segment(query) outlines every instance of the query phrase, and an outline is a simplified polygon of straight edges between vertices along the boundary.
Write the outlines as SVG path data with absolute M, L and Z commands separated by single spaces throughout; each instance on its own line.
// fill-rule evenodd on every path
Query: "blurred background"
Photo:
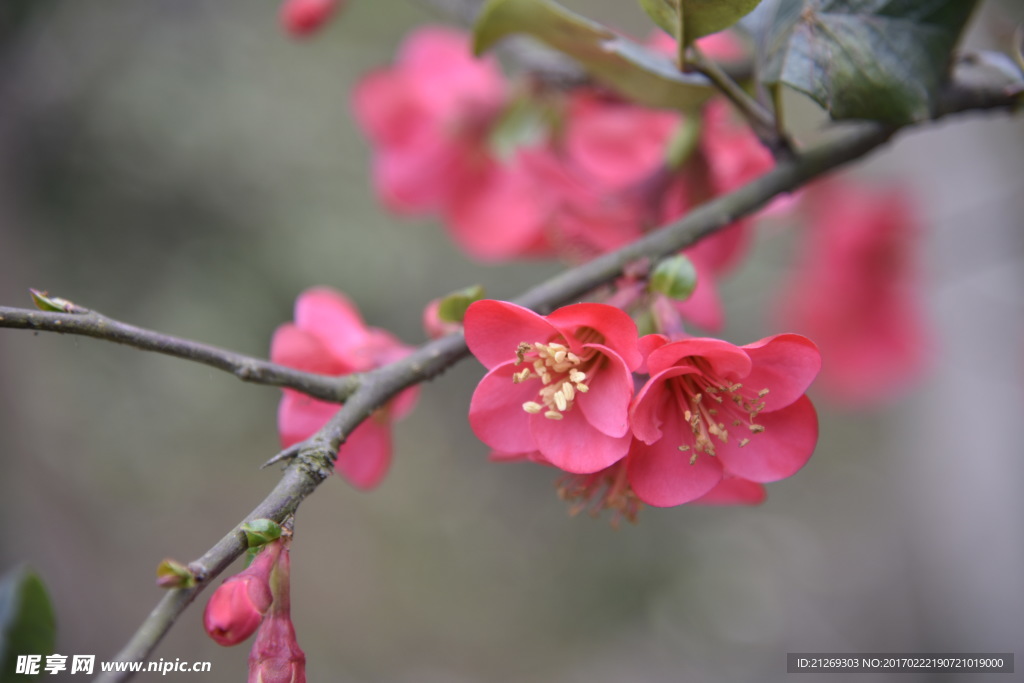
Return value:
M 300 508 L 293 551 L 293 612 L 311 681 L 559 681 L 771 681 L 785 679 L 786 652 L 1013 652 L 1024 656 L 1024 444 L 1020 429 L 1024 398 L 1024 120 L 1000 114 L 960 118 L 914 131 L 852 172 L 870 182 L 907 184 L 928 226 L 924 271 L 937 360 L 914 391 L 871 411 L 850 412 L 819 398 L 823 430 L 816 455 L 797 477 L 769 486 L 769 501 L 759 508 L 645 509 L 638 525 L 613 530 L 605 521 L 570 517 L 554 492 L 555 472 L 531 465 L 492 465 L 465 423 L 468 401 L 482 368 L 470 358 L 424 387 L 417 411 L 397 428 L 394 470 L 378 491 L 358 494 L 337 478 L 327 482 Z M 368 149 L 355 130 L 347 101 L 352 85 L 370 67 L 389 62 L 402 36 L 417 24 L 441 19 L 417 4 L 355 2 L 315 40 L 295 43 L 279 30 L 276 3 L 233 0 L 5 0 L 0 7 L 0 305 L 31 307 L 27 287 L 40 288 L 134 324 L 263 357 L 300 290 L 324 283 L 349 293 L 372 325 L 387 328 L 412 345 L 424 341 L 419 315 L 428 299 L 476 282 L 506 299 L 559 269 L 553 262 L 485 267 L 462 256 L 433 221 L 397 220 L 380 210 L 368 183 Z M 153 574 L 161 558 L 196 559 L 271 490 L 279 473 L 257 467 L 277 451 L 276 389 L 244 385 L 223 372 L 94 340 L 0 329 L 0 572 L 28 561 L 47 582 L 57 609 L 59 654 L 114 655 L 160 597 Z M 777 220 L 760 233 L 759 250 L 724 287 L 730 340 L 742 344 L 774 332 L 768 298 L 792 252 L 791 237 Z M 189 680 L 244 680 L 248 645 L 224 650 L 204 635 L 198 603 L 186 612 L 154 657 L 213 662 L 213 672 Z M 985 1 L 970 30 L 971 46 L 1001 46 L 1024 15 L 1018 2 Z M 649 30 L 638 9 L 610 1 L 569 4 L 641 36 Z M 795 117 L 821 115 L 794 96 Z M 981 676 L 943 675 L 941 681 L 995 680 Z

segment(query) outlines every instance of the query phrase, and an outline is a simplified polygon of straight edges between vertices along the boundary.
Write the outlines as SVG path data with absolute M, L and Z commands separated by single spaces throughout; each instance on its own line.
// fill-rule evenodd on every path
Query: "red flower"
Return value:
M 281 7 L 280 20 L 285 29 L 292 35 L 296 37 L 305 37 L 313 33 L 329 20 L 338 8 L 340 0 L 286 0 Z
M 633 393 L 632 371 L 641 363 L 636 326 L 625 312 L 604 304 L 575 304 L 543 316 L 511 303 L 487 300 L 470 305 L 464 320 L 467 343 L 471 351 L 489 370 L 473 394 L 469 414 L 470 424 L 479 439 L 497 451 L 505 453 L 539 452 L 546 461 L 568 472 L 585 473 L 599 471 L 625 456 L 629 446 L 628 406 Z
M 825 362 L 822 372 L 822 389 L 840 400 L 864 404 L 891 396 L 917 376 L 925 365 L 928 350 L 927 335 L 919 292 L 914 256 L 920 232 L 918 220 L 901 189 L 875 191 L 835 180 L 812 188 L 807 195 L 811 224 L 804 237 L 803 253 L 785 290 L 781 309 L 786 325 L 815 338 Z
M 272 593 L 269 584 L 269 577 L 280 555 L 281 543 L 270 543 L 256 555 L 249 567 L 228 579 L 218 587 L 207 603 L 203 618 L 205 631 L 221 646 L 232 646 L 243 642 L 255 632 L 272 603 Z
M 602 191 L 620 191 L 636 185 L 663 168 L 666 160 L 666 148 L 682 118 L 675 112 L 645 108 L 629 103 L 604 97 L 588 90 L 577 90 L 570 95 L 564 142 L 567 161 Z
M 249 658 L 249 683 L 305 683 L 305 654 L 298 644 L 294 627 L 290 615 L 290 550 L 283 546 L 271 578 L 273 593 L 273 605 L 269 614 L 260 627 Z
M 631 409 L 632 432 L 636 437 L 628 458 L 628 475 L 633 490 L 642 501 L 655 506 L 672 506 L 694 501 L 710 493 L 728 475 L 756 482 L 768 482 L 791 476 L 807 462 L 817 441 L 817 418 L 813 406 L 803 394 L 820 368 L 820 356 L 812 341 L 797 335 L 784 333 L 741 347 L 717 339 L 693 338 L 667 343 L 653 350 L 646 359 L 651 378 L 637 393 Z
M 294 368 L 327 375 L 340 375 L 369 370 L 400 359 L 413 351 L 386 331 L 366 326 L 354 305 L 343 294 L 327 288 L 313 288 L 300 295 L 296 301 L 295 322 L 280 326 L 275 332 L 271 346 L 271 361 Z M 358 489 L 371 489 L 386 475 L 391 459 L 391 418 L 401 418 L 411 410 L 417 395 L 415 390 L 406 390 L 385 407 L 377 411 L 351 433 L 339 450 L 336 469 Z M 278 426 L 283 446 L 287 447 L 309 437 L 322 427 L 339 409 L 338 404 L 318 400 L 286 388 L 278 412 Z
M 495 118 L 504 102 L 504 82 L 494 59 L 476 59 L 472 56 L 468 36 L 453 29 L 429 26 L 418 29 L 404 41 L 393 68 L 375 70 L 362 79 L 353 94 L 354 114 L 374 148 L 374 182 L 384 203 L 395 212 L 419 213 L 441 209 L 463 181 L 474 178 L 475 158 L 485 142 L 486 129 Z

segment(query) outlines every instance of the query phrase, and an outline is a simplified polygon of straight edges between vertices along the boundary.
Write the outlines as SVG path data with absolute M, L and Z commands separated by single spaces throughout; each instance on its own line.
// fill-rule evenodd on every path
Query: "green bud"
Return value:
M 171 589 L 174 588 L 192 588 L 196 583 L 196 577 L 188 567 L 170 558 L 166 558 L 157 566 L 157 585 L 163 588 Z
M 248 547 L 253 548 L 258 547 L 282 537 L 282 529 L 280 525 L 272 520 L 268 519 L 257 519 L 242 525 L 241 530 L 245 533 Z
M 649 285 L 650 291 L 663 294 L 675 300 L 684 301 L 691 296 L 697 284 L 697 274 L 692 262 L 684 255 L 678 254 L 658 262 L 651 275 Z
M 81 313 L 86 312 L 86 310 L 70 301 L 62 298 L 49 296 L 47 292 L 31 288 L 29 290 L 34 304 L 38 309 L 49 312 L 76 313 Z
M 473 302 L 483 299 L 485 295 L 485 289 L 479 285 L 474 285 L 469 287 L 453 292 L 441 299 L 438 309 L 438 316 L 443 322 L 462 323 L 467 309 Z

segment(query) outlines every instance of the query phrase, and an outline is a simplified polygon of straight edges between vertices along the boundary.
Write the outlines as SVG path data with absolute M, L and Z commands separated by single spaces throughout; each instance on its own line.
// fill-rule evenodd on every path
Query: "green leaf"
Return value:
M 0 579 L 0 681 L 6 682 L 10 681 L 29 680 L 29 676 L 15 675 L 17 655 L 41 655 L 45 663 L 45 656 L 54 653 L 56 627 L 53 609 L 46 590 L 39 576 L 29 567 L 22 565 L 10 571 Z
M 187 566 L 171 558 L 166 558 L 161 561 L 156 570 L 157 580 L 157 585 L 162 588 L 170 589 L 179 588 L 190 588 L 194 586 L 196 582 L 196 577 Z
M 49 312 L 76 312 L 77 306 L 68 300 L 59 297 L 49 296 L 47 292 L 31 288 L 29 290 L 34 304 L 38 309 Z
M 663 294 L 677 301 L 684 301 L 692 295 L 697 285 L 697 273 L 690 259 L 681 253 L 660 261 L 652 272 L 649 283 L 650 291 Z
M 698 38 L 726 29 L 753 10 L 762 0 L 639 0 L 641 6 L 656 24 L 679 41 L 681 25 L 683 27 L 684 43 L 689 45 Z M 682 17 L 680 17 L 680 5 L 682 10 Z
M 479 285 L 474 285 L 446 295 L 439 303 L 438 310 L 438 317 L 445 322 L 461 324 L 468 308 L 473 302 L 485 298 L 485 289 Z
M 603 26 L 572 12 L 551 0 L 487 0 L 474 25 L 474 51 L 478 55 L 492 48 L 498 41 L 512 34 L 526 34 L 575 59 L 596 79 L 632 101 L 649 106 L 689 111 L 697 107 L 715 93 L 704 76 L 680 73 L 672 60 L 620 36 Z
M 278 539 L 282 534 L 282 528 L 279 524 L 272 520 L 264 518 L 260 518 L 242 525 L 241 530 L 245 534 L 248 547 L 252 548 L 261 546 Z
M 950 56 L 977 0 L 779 0 L 767 22 L 767 35 L 763 47 L 761 80 L 772 87 L 784 84 L 805 93 L 827 109 L 834 119 L 863 118 L 901 125 L 933 116 L 938 93 L 950 69 Z

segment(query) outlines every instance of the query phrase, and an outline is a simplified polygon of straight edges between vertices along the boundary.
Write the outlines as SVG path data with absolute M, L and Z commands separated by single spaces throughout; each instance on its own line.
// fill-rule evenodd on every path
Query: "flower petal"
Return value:
M 325 287 L 315 287 L 305 291 L 297 298 L 295 308 L 295 325 L 316 335 L 329 347 L 336 356 L 344 358 L 352 348 L 363 345 L 366 341 L 367 333 L 366 325 L 354 304 L 345 296 L 338 291 Z
M 537 387 L 535 383 L 529 382 L 514 384 L 511 378 L 516 369 L 514 362 L 507 362 L 492 369 L 481 381 L 474 392 L 469 409 L 469 423 L 477 437 L 494 450 L 509 453 L 522 453 L 537 450 L 529 428 L 530 415 L 523 410 L 522 403 L 537 400 Z
M 642 360 L 638 345 L 638 334 L 636 326 L 631 317 L 620 309 L 605 304 L 582 303 L 562 307 L 547 316 L 547 320 L 564 334 L 572 347 L 581 343 L 575 339 L 581 328 L 590 328 L 600 333 L 604 339 L 600 343 L 608 347 L 621 357 L 629 369 L 633 370 L 639 366 Z M 574 352 L 579 353 L 579 348 L 573 347 Z
M 626 455 L 632 437 L 628 435 L 617 438 L 603 434 L 590 425 L 582 411 L 570 410 L 559 420 L 551 420 L 539 415 L 530 416 L 530 430 L 540 454 L 553 465 L 565 471 L 573 473 L 591 473 L 606 468 Z
M 529 254 L 550 252 L 543 233 L 554 204 L 554 196 L 548 196 L 543 187 L 518 164 L 502 165 L 495 163 L 459 184 L 450 194 L 445 210 L 448 226 L 458 244 L 470 255 L 477 259 L 489 261 L 505 260 Z
M 638 347 L 644 360 L 639 367 L 636 368 L 636 372 L 643 374 L 648 374 L 647 359 L 653 351 L 670 342 L 668 337 L 662 334 L 647 334 L 639 339 Z
M 648 367 L 652 374 L 658 373 L 688 357 L 698 357 L 708 362 L 715 373 L 724 379 L 734 381 L 746 377 L 751 370 L 751 362 L 747 353 L 739 347 L 719 339 L 694 337 L 672 342 L 653 351 L 648 358 Z
M 641 500 L 652 506 L 665 507 L 683 504 L 702 497 L 714 488 L 722 478 L 722 466 L 717 458 L 700 455 L 691 466 L 689 454 L 679 451 L 678 446 L 686 442 L 679 428 L 682 420 L 665 423 L 665 437 L 650 446 L 638 440 L 633 442 L 627 463 L 629 480 L 634 491 Z
M 749 355 L 754 367 L 743 381 L 744 387 L 756 391 L 766 387 L 770 391 L 763 399 L 766 411 L 774 411 L 792 403 L 805 393 L 821 368 L 821 356 L 815 344 L 805 337 L 794 334 L 779 334 L 742 347 Z
M 295 391 L 285 390 L 278 409 L 278 428 L 283 448 L 308 438 L 323 426 L 340 408 L 338 404 L 321 401 Z
M 717 456 L 730 474 L 757 482 L 772 482 L 792 476 L 804 466 L 814 451 L 818 436 L 818 422 L 816 412 L 810 400 L 804 396 L 788 406 L 773 412 L 763 413 L 756 419 L 766 429 L 761 433 L 751 435 L 749 443 L 742 448 L 735 437 L 724 443 L 716 443 Z
M 632 431 L 635 437 L 648 444 L 652 444 L 663 438 L 662 425 L 667 422 L 681 421 L 683 417 L 681 412 L 685 407 L 680 408 L 669 384 L 673 378 L 688 374 L 700 374 L 697 369 L 689 366 L 670 366 L 650 378 L 636 394 L 630 412 L 630 420 Z M 677 415 L 671 415 L 674 410 Z
M 383 411 L 369 417 L 353 431 L 339 449 L 335 470 L 356 488 L 362 490 L 369 490 L 376 487 L 386 475 L 390 466 L 392 455 L 392 442 L 390 421 Z
M 488 369 L 515 359 L 516 350 L 520 342 L 537 342 L 546 343 L 560 336 L 559 330 L 541 316 L 521 306 L 506 302 L 491 300 L 481 300 L 470 305 L 464 319 L 466 342 L 473 355 Z
M 766 498 L 766 490 L 762 484 L 736 477 L 726 475 L 713 489 L 703 496 L 690 503 L 697 505 L 760 505 Z
M 574 400 L 590 424 L 598 430 L 609 436 L 620 437 L 626 434 L 629 430 L 628 412 L 634 389 L 633 376 L 621 358 L 608 348 L 597 344 L 585 344 L 585 348 L 599 349 L 605 357 L 599 370 L 586 380 L 588 387 L 587 393 L 578 393 Z
M 270 356 L 272 362 L 300 370 L 327 375 L 340 375 L 349 372 L 351 368 L 332 354 L 321 338 L 289 322 L 278 327 L 272 338 Z

